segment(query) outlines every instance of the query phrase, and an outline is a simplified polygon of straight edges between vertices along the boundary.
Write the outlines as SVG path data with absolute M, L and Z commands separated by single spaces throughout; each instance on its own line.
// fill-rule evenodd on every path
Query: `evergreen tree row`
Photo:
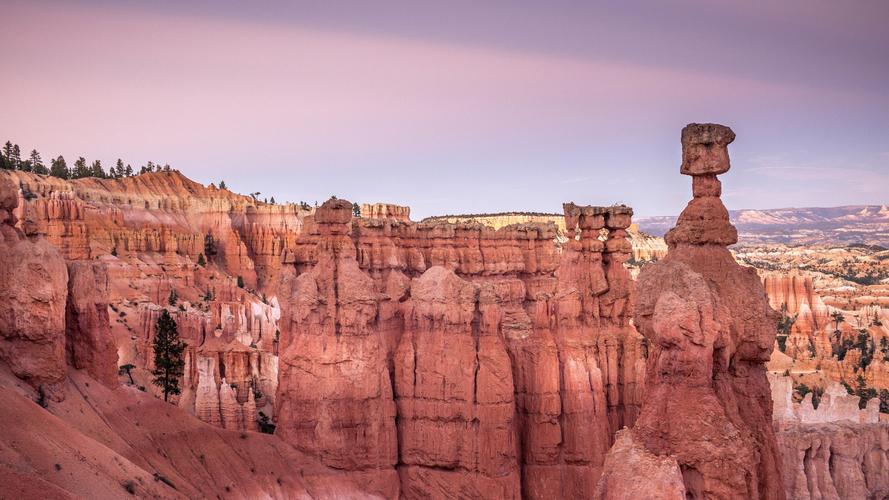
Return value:
M 20 146 L 7 141 L 0 152 L 0 169 L 17 170 L 66 179 L 74 179 L 88 177 L 111 179 L 134 176 L 134 171 L 130 164 L 126 164 L 120 159 L 106 172 L 99 159 L 89 164 L 84 157 L 80 157 L 75 161 L 73 166 L 69 167 L 64 157 L 60 155 L 56 158 L 52 158 L 48 167 L 44 163 L 40 154 L 36 149 L 32 150 L 28 159 L 22 160 Z M 150 161 L 140 168 L 138 174 L 173 170 L 169 164 L 161 165 Z

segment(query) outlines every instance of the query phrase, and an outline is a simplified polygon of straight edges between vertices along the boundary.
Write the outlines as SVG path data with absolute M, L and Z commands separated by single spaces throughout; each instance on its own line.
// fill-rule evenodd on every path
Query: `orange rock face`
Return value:
M 9 364 L 15 374 L 37 385 L 58 383 L 64 378 L 66 371 L 64 347 L 65 327 L 65 304 L 67 297 L 67 272 L 64 261 L 55 249 L 43 240 L 32 242 L 18 236 L 12 229 L 0 229 L 3 238 L 0 242 L 0 252 L 4 256 L 0 271 L 0 357 Z
M 132 364 L 133 383 L 151 390 L 153 326 L 162 307 L 170 310 L 178 324 L 180 336 L 189 344 L 182 396 L 176 400 L 185 410 L 203 415 L 196 407 L 196 393 L 201 384 L 200 357 L 216 361 L 211 383 L 219 387 L 223 401 L 217 405 L 216 413 L 247 416 L 228 419 L 243 429 L 254 429 L 258 410 L 272 417 L 277 384 L 277 322 L 281 314 L 275 294 L 284 247 L 293 246 L 307 212 L 294 205 L 267 205 L 230 192 L 194 183 L 177 172 L 159 172 L 122 179 L 80 179 L 71 181 L 7 170 L 0 174 L 3 245 L 11 247 L 1 267 L 15 266 L 0 286 L 22 287 L 6 304 L 18 313 L 6 316 L 21 324 L 0 329 L 12 354 L 20 337 L 45 336 L 46 341 L 28 343 L 28 349 L 40 349 L 41 356 L 13 356 L 41 366 L 19 368 L 20 373 L 34 372 L 39 385 L 64 377 L 66 352 L 70 366 L 84 370 L 107 385 L 118 384 L 117 366 Z M 39 325 L 39 332 L 28 333 L 26 323 Z
M 64 379 L 67 369 L 65 359 L 65 311 L 68 292 L 68 273 L 64 260 L 56 249 L 42 238 L 30 239 L 12 225 L 15 220 L 13 213 L 19 202 L 14 183 L 0 178 L 0 288 L 0 359 L 8 365 L 14 374 L 58 398 L 64 397 L 62 391 L 55 390 Z
M 694 198 L 680 216 L 676 227 L 665 236 L 670 250 L 662 261 L 645 267 L 639 275 L 635 320 L 640 331 L 649 341 L 645 403 L 631 433 L 634 441 L 658 457 L 675 457 L 681 469 L 685 491 L 693 498 L 784 498 L 780 458 L 772 424 L 772 404 L 764 364 L 769 358 L 776 333 L 776 319 L 754 269 L 737 266 L 725 245 L 736 242 L 737 234 L 728 221 L 728 215 L 709 176 L 729 170 L 726 146 L 735 136 L 729 129 L 718 125 L 691 125 L 683 131 L 683 173 L 709 179 L 695 182 Z M 623 479 L 627 485 L 638 480 L 642 471 L 623 470 Z M 604 498 L 619 498 L 609 471 L 611 484 Z
M 844 422 L 813 425 L 799 424 L 789 424 L 777 435 L 783 461 L 784 482 L 788 497 L 806 500 L 820 498 L 886 498 L 889 494 L 889 424 L 856 424 Z
M 681 471 L 678 463 L 674 457 L 670 456 L 665 457 L 656 455 L 634 441 L 632 432 L 627 429 L 618 432 L 613 446 L 606 459 L 604 473 L 599 483 L 596 493 L 596 498 L 607 498 L 617 500 L 686 500 L 686 492 Z M 636 481 L 627 481 L 627 477 L 634 477 Z
M 75 368 L 84 369 L 94 378 L 109 386 L 117 386 L 117 351 L 110 329 L 108 302 L 109 298 L 107 286 L 108 280 L 107 271 L 102 264 L 81 261 L 68 263 L 68 300 L 66 316 L 66 334 L 65 345 L 68 356 L 68 363 Z
M 635 421 L 642 399 L 645 345 L 631 325 L 633 285 L 624 263 L 632 252 L 624 231 L 630 224 L 631 209 L 565 206 L 566 218 L 573 223 L 570 240 L 560 248 L 554 244 L 555 226 L 534 224 L 508 226 L 496 231 L 478 224 L 412 223 L 397 217 L 351 218 L 351 203 L 331 199 L 306 220 L 306 231 L 285 255 L 280 289 L 281 307 L 280 380 L 276 402 L 279 436 L 331 466 L 364 472 L 380 493 L 415 498 L 437 498 L 455 494 L 488 498 L 539 498 L 592 496 L 613 431 Z

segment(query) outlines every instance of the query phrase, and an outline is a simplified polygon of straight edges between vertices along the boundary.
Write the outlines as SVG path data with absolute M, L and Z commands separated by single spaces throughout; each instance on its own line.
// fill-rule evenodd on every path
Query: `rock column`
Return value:
M 768 360 L 776 334 L 776 314 L 772 309 L 754 269 L 737 266 L 726 246 L 737 241 L 737 234 L 719 197 L 722 191 L 717 176 L 730 168 L 727 146 L 736 138 L 730 128 L 713 124 L 691 124 L 682 131 L 683 160 L 680 172 L 692 176 L 694 198 L 680 216 L 676 227 L 667 234 L 668 254 L 661 262 L 644 267 L 638 279 L 635 323 L 650 345 L 647 367 L 646 396 L 637 423 L 625 438 L 627 447 L 648 458 L 632 462 L 612 460 L 598 491 L 599 498 L 620 498 L 630 485 L 646 476 L 647 471 L 634 469 L 633 463 L 651 463 L 650 458 L 667 459 L 650 480 L 670 490 L 662 495 L 692 498 L 784 498 L 777 445 L 771 423 L 772 405 L 764 363 Z
M 296 248 L 296 255 L 284 259 L 295 260 L 296 266 L 283 266 L 280 295 L 283 299 L 282 307 L 279 380 L 275 412 L 278 417 L 276 435 L 329 466 L 351 472 L 369 485 L 367 489 L 388 497 L 399 496 L 396 472 L 397 448 L 393 391 L 386 355 L 376 324 L 379 297 L 372 278 L 360 269 L 351 237 L 352 204 L 344 200 L 331 199 L 316 210 L 311 234 L 303 248 Z M 301 274 L 298 267 L 312 261 L 313 265 Z

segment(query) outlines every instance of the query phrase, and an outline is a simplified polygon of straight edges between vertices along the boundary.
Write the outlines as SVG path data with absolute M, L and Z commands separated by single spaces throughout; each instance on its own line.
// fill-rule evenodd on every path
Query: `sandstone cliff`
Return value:
M 466 497 L 548 498 L 592 495 L 613 431 L 634 421 L 640 407 L 645 346 L 628 321 L 632 308 L 632 281 L 623 265 L 632 251 L 626 237 L 631 211 L 625 207 L 608 208 L 564 206 L 576 229 L 561 248 L 554 245 L 555 227 L 525 223 L 494 230 L 478 224 L 412 223 L 396 217 L 352 218 L 350 203 L 331 199 L 306 220 L 306 231 L 286 254 L 278 296 L 282 299 L 280 378 L 276 407 L 280 437 L 334 467 L 365 472 L 382 493 L 413 498 L 446 497 L 453 492 Z M 597 239 L 601 230 L 609 236 L 604 242 Z
M 277 385 L 277 322 L 280 312 L 275 294 L 283 249 L 294 244 L 307 211 L 293 205 L 269 205 L 231 192 L 197 184 L 176 172 L 157 172 L 120 179 L 81 179 L 69 181 L 21 172 L 2 171 L 0 177 L 4 201 L 2 234 L 10 265 L 16 266 L 0 286 L 19 286 L 33 294 L 32 298 L 13 293 L 6 305 L 41 318 L 18 318 L 20 325 L 2 329 L 12 354 L 16 338 L 29 336 L 27 324 L 50 325 L 38 334 L 45 337 L 67 335 L 67 343 L 30 343 L 28 348 L 48 351 L 38 356 L 9 357 L 56 364 L 19 369 L 39 374 L 39 384 L 60 380 L 63 375 L 65 350 L 72 367 L 86 370 L 104 384 L 117 384 L 117 366 L 132 364 L 135 383 L 155 391 L 149 379 L 154 324 L 161 308 L 168 307 L 179 325 L 180 335 L 189 343 L 184 393 L 177 403 L 193 414 L 208 415 L 207 400 L 194 397 L 201 384 L 225 385 L 214 413 L 250 415 L 230 421 L 245 429 L 255 428 L 255 405 L 271 416 Z M 199 359 L 216 359 L 215 371 L 199 371 Z M 213 373 L 213 380 L 201 380 L 202 373 Z
M 39 176 L 0 171 L 0 348 L 0 423 L 6 430 L 0 440 L 0 498 L 117 498 L 133 495 L 144 498 L 360 497 L 370 493 L 346 474 L 320 465 L 275 437 L 242 431 L 256 429 L 257 400 L 272 399 L 277 385 L 274 328 L 276 307 L 229 283 L 228 261 L 208 263 L 207 269 L 194 264 L 188 247 L 169 242 L 198 240 L 204 250 L 203 227 L 194 226 L 173 197 L 130 190 L 151 181 L 152 176 L 115 183 L 91 180 L 69 183 Z M 118 363 L 136 362 L 135 379 L 148 386 L 146 370 L 151 369 L 149 347 L 158 303 L 174 309 L 190 347 L 187 356 L 190 367 L 180 405 L 193 412 L 192 386 L 203 388 L 215 382 L 214 368 L 228 366 L 229 385 L 223 375 L 217 394 L 218 428 L 203 423 L 128 384 L 119 385 Z M 184 188 L 179 203 L 199 203 L 202 192 L 173 173 L 151 189 Z M 219 300 L 197 299 L 214 279 L 224 283 L 211 285 Z M 197 407 L 211 422 L 215 415 L 203 403 Z M 143 247 L 152 235 L 166 235 Z

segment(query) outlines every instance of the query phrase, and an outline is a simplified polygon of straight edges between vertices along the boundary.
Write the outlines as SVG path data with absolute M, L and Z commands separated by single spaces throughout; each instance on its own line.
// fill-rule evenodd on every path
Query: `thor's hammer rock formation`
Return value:
M 784 498 L 777 443 L 771 422 L 772 404 L 764 363 L 769 359 L 776 333 L 776 313 L 771 309 L 755 269 L 738 266 L 726 246 L 737 242 L 737 233 L 720 198 L 721 185 L 716 176 L 730 169 L 727 147 L 736 137 L 728 127 L 714 124 L 690 124 L 682 130 L 683 160 L 680 173 L 693 176 L 693 198 L 666 237 L 670 251 L 661 262 L 644 267 L 637 282 L 635 325 L 650 343 L 646 380 L 646 396 L 638 420 L 620 450 L 612 449 L 611 454 L 634 452 L 634 460 L 607 460 L 598 491 L 599 498 L 623 498 L 643 472 L 635 464 L 658 463 L 658 474 L 650 478 L 666 488 L 650 490 L 659 498 Z

